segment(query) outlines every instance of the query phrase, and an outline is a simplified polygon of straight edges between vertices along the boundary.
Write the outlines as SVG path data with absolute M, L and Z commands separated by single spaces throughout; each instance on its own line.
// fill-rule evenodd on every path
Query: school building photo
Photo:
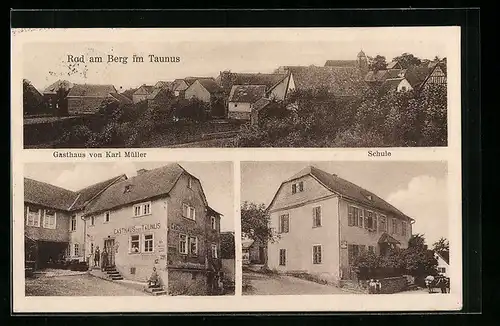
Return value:
M 24 183 L 24 208 L 26 295 L 215 295 L 234 294 L 234 248 L 232 163 L 195 163 L 153 163 L 68 163 L 54 164 L 44 172 L 44 166 L 26 164 Z M 78 283 L 86 285 L 78 289 Z

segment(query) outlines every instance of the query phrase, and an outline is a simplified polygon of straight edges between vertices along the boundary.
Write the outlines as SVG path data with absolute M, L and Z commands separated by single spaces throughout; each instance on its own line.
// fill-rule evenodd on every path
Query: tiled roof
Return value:
M 76 191 L 77 195 L 77 198 L 71 207 L 72 210 L 81 209 L 92 199 L 111 185 L 121 179 L 126 179 L 126 175 L 123 174 L 112 178 L 92 185 Z
M 383 92 L 388 92 L 396 90 L 398 86 L 404 79 L 405 78 L 389 78 L 385 80 L 385 82 L 381 85 L 381 89 L 379 89 Z
M 214 80 L 215 82 L 215 79 L 211 77 L 193 77 L 192 76 L 184 78 L 184 80 L 188 86 L 192 85 L 196 80 Z
M 253 103 L 265 96 L 266 90 L 266 85 L 233 85 L 229 97 L 229 102 L 236 102 Z
M 228 77 L 230 80 L 229 84 L 229 89 L 231 89 L 233 85 L 265 85 L 268 91 L 268 89 L 277 84 L 284 79 L 288 75 L 285 73 L 275 73 L 271 74 L 263 73 L 228 73 Z
M 322 184 L 331 191 L 342 195 L 354 201 L 374 207 L 384 211 L 392 213 L 398 216 L 409 218 L 409 217 L 384 200 L 373 193 L 365 189 L 335 175 L 331 174 L 312 166 L 307 166 L 285 182 L 289 181 L 308 175 L 315 177 Z
M 124 96 L 130 99 L 131 100 L 133 99 L 133 95 L 137 90 L 137 88 L 131 88 L 133 89 L 128 89 L 121 93 Z
M 379 245 L 381 243 L 400 244 L 400 242 L 393 237 L 388 234 L 389 233 L 384 232 L 380 237 L 378 241 Z
M 286 69 L 292 73 L 293 79 L 297 90 L 315 90 L 324 88 L 335 96 L 360 96 L 367 88 L 367 87 L 363 80 L 363 75 L 359 69 L 350 67 L 328 67 L 306 66 L 285 67 Z
M 122 93 L 110 93 L 110 96 L 117 100 L 119 103 L 126 104 L 131 104 L 133 103 L 131 99 L 126 96 Z
M 400 69 L 401 67 L 401 66 L 398 61 L 393 61 L 389 63 L 388 63 L 386 68 L 389 69 Z
M 367 82 L 382 82 L 386 80 L 384 79 L 387 79 L 389 75 L 389 71 L 387 70 L 380 70 L 376 71 L 369 71 L 366 75 L 364 80 Z
M 44 89 L 43 93 L 53 93 L 57 92 L 58 89 L 62 87 L 63 88 L 67 91 L 73 87 L 73 85 L 71 82 L 64 80 L 58 80 Z
M 182 79 L 177 79 L 175 80 L 174 81 L 171 86 L 171 90 L 175 91 L 178 87 L 184 83 L 186 82 Z
M 55 209 L 64 210 L 68 210 L 75 200 L 77 196 L 77 193 L 66 189 L 43 182 L 27 178 L 24 178 L 24 201 L 32 204 L 36 204 Z
M 158 81 L 154 86 L 154 87 L 159 88 L 163 88 L 170 89 L 173 83 L 172 81 Z
M 408 81 L 412 87 L 416 88 L 417 87 L 426 79 L 430 72 L 430 68 L 423 66 L 411 66 L 406 69 L 405 77 Z
M 271 103 L 271 101 L 270 99 L 262 98 L 256 101 L 256 102 L 252 104 L 252 107 L 253 109 L 258 111 L 264 108 Z
M 107 97 L 111 93 L 118 93 L 113 85 L 109 85 L 87 84 L 75 84 L 68 93 L 68 97 L 78 97 L 82 96 L 99 97 Z
M 356 67 L 357 63 L 357 61 L 355 60 L 327 60 L 324 66 L 339 67 Z
M 163 195 L 168 194 L 174 186 L 178 179 L 183 173 L 187 173 L 178 163 L 173 163 L 162 167 L 144 172 L 127 180 L 116 182 L 108 188 L 86 208 L 85 214 L 92 214 L 97 213 L 118 207 L 146 200 Z
M 211 78 L 212 79 L 199 79 L 197 80 L 208 92 L 212 94 L 222 92 L 222 88 L 216 83 L 215 79 Z

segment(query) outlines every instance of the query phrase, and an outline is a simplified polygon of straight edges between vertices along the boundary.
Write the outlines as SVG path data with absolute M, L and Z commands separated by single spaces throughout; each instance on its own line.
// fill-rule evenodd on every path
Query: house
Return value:
M 122 93 L 110 93 L 108 96 L 111 100 L 119 104 L 124 105 L 129 105 L 133 104 L 133 100 L 126 96 Z
M 211 78 L 203 78 L 195 80 L 184 92 L 185 98 L 187 100 L 196 99 L 205 103 L 209 104 L 210 112 L 211 116 L 216 117 L 225 117 L 225 111 L 223 99 L 223 91 L 221 87 L 216 83 L 215 79 Z
M 270 93 L 267 96 L 282 100 L 284 99 L 284 94 L 288 85 L 287 73 L 235 73 L 228 71 L 222 71 L 217 78 L 216 81 L 222 88 L 226 97 L 229 97 L 231 90 L 234 85 L 265 85 L 266 93 Z M 270 91 L 274 89 L 274 93 Z
M 329 282 L 336 283 L 344 279 L 352 279 L 356 276 L 351 267 L 356 256 L 365 251 L 370 251 L 384 256 L 390 247 L 406 248 L 412 232 L 412 219 L 373 193 L 335 175 L 309 165 L 281 184 L 267 209 L 272 227 L 281 235 L 277 241 L 268 243 L 268 266 L 280 272 L 305 272 Z
M 368 70 L 368 59 L 365 53 L 361 50 L 360 51 L 357 55 L 356 60 L 327 60 L 325 63 L 324 67 L 350 68 L 356 68 L 361 70 L 364 75 Z
M 57 115 L 60 111 L 61 107 L 63 107 L 63 111 L 66 111 L 67 107 L 67 102 L 66 97 L 71 88 L 75 85 L 67 80 L 58 80 L 47 87 L 43 90 L 43 94 L 44 100 L 47 104 L 48 110 Z
M 43 95 L 33 86 L 29 80 L 23 78 L 23 112 L 24 116 L 29 115 L 45 114 L 54 113 L 51 108 L 49 108 L 44 99 Z
M 121 94 L 126 97 L 130 99 L 133 103 L 133 95 L 137 90 L 137 88 L 130 88 L 132 89 L 128 89 L 120 93 Z
M 448 251 L 444 251 L 439 253 L 435 251 L 435 259 L 436 257 L 438 263 L 437 268 L 438 273 L 443 276 L 447 277 L 450 275 L 448 274 L 449 268 L 449 253 Z
M 149 95 L 153 92 L 154 88 L 154 86 L 150 85 L 146 85 L 144 84 L 138 88 L 133 94 L 133 104 L 138 103 L 142 101 L 147 100 Z
M 117 92 L 113 85 L 82 84 L 75 84 L 67 94 L 68 113 L 71 115 L 94 114 L 98 112 L 101 104 L 108 98 L 110 94 L 116 94 Z
M 170 90 L 173 84 L 173 82 L 171 81 L 158 81 L 154 86 L 154 88 L 161 88 Z
M 228 100 L 228 117 L 234 119 L 239 119 L 250 120 L 251 109 L 251 105 L 262 98 L 266 96 L 266 85 L 234 85 L 231 89 Z
M 156 88 L 148 95 L 147 99 L 148 107 L 161 107 L 165 105 L 171 101 L 173 97 L 171 94 L 170 90 L 166 88 Z
M 382 84 L 380 89 L 382 93 L 393 92 L 403 92 L 410 91 L 413 89 L 410 83 L 403 77 L 400 77 L 396 78 L 389 78 L 385 80 Z
M 24 205 L 25 237 L 26 244 L 25 249 L 26 261 L 34 261 L 36 269 L 45 267 L 48 263 L 63 260 L 72 260 L 85 261 L 88 255 L 85 251 L 85 230 L 83 217 L 83 211 L 88 203 L 95 199 L 101 192 L 112 184 L 126 177 L 121 175 L 116 177 L 76 191 L 72 191 L 46 183 L 24 177 Z
M 171 89 L 176 97 L 180 97 L 184 98 L 184 92 L 189 86 L 185 80 L 183 79 L 175 79 L 172 84 L 171 87 Z
M 247 238 L 243 238 L 241 244 L 242 242 L 242 260 L 243 264 L 264 264 L 265 256 L 265 249 L 266 251 L 265 245 L 260 242 L 262 241 Z
M 86 246 L 89 251 L 98 246 L 110 254 L 108 258 L 114 274 L 136 281 L 147 282 L 155 267 L 165 291 L 169 294 L 208 294 L 217 286 L 216 278 L 221 270 L 220 251 L 220 222 L 221 214 L 212 209 L 208 203 L 199 179 L 188 172 L 178 164 L 174 163 L 151 170 L 138 170 L 136 176 L 115 183 L 102 192 L 85 210 L 86 233 L 88 236 Z
M 403 68 L 399 62 L 397 61 L 393 61 L 389 63 L 388 62 L 386 69 L 389 70 L 402 70 Z
M 430 73 L 430 69 L 426 66 L 418 66 L 414 65 L 407 68 L 405 72 L 404 76 L 408 81 L 412 87 L 413 89 L 418 90 L 420 89 L 424 82 L 426 80 Z
M 291 90 L 316 92 L 320 90 L 324 90 L 334 96 L 342 98 L 352 98 L 362 95 L 368 88 L 364 81 L 364 74 L 361 69 L 354 67 L 334 67 L 328 66 L 324 67 L 312 66 L 282 66 L 275 71 L 280 72 L 288 72 L 289 84 L 294 86 L 288 88 L 285 92 L 284 97 L 287 97 Z
M 432 85 L 446 85 L 447 83 L 447 77 L 446 72 L 447 72 L 446 68 L 446 64 L 442 62 L 437 62 L 439 63 L 434 63 L 428 75 L 421 85 L 421 88 L 426 88 L 431 86 Z

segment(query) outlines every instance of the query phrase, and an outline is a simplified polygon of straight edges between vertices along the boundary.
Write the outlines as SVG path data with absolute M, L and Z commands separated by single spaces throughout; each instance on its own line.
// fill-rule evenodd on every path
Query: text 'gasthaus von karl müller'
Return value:
M 181 57 L 177 56 L 159 56 L 152 54 L 148 54 L 146 57 L 134 54 L 131 58 L 133 60 L 129 61 L 129 56 L 118 56 L 114 55 L 100 56 L 93 56 L 77 55 L 67 54 L 67 62 L 70 63 L 109 63 L 117 63 L 126 64 L 130 62 L 135 63 L 143 63 L 147 62 L 152 63 L 178 63 L 181 61 Z

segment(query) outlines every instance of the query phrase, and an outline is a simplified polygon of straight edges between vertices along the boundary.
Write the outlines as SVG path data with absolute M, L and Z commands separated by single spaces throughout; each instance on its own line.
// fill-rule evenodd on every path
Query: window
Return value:
M 349 223 L 348 221 L 349 226 L 359 226 L 363 224 L 362 222 L 363 218 L 362 217 L 361 210 L 358 208 L 353 206 L 349 206 L 348 209 L 348 213 Z
M 407 236 L 407 224 L 404 220 L 402 223 L 402 236 Z
M 322 246 L 320 245 L 314 245 L 313 248 L 313 264 L 321 264 L 322 262 Z
M 93 226 L 95 225 L 95 218 L 96 217 L 92 216 L 90 218 L 90 225 Z
M 368 229 L 372 229 L 373 227 L 373 213 L 374 212 L 366 210 L 368 211 L 365 211 L 365 228 Z
M 192 255 L 197 255 L 198 253 L 198 241 L 197 237 L 189 237 L 189 253 Z
M 218 258 L 217 249 L 217 245 L 215 244 L 211 244 L 211 257 L 214 258 Z
M 279 233 L 288 233 L 289 231 L 289 214 L 284 214 L 279 217 Z
M 214 230 L 218 229 L 217 228 L 216 222 L 216 218 L 215 217 L 211 217 L 211 228 Z
M 94 254 L 94 244 L 95 243 L 91 242 L 90 247 L 91 254 Z
M 387 230 L 386 217 L 382 215 L 379 218 L 380 228 L 379 226 L 380 231 L 385 232 L 387 232 Z
M 79 245 L 78 243 L 74 243 L 73 246 L 73 256 L 79 256 L 80 254 L 80 250 Z
M 321 207 L 319 206 L 313 208 L 313 227 L 319 227 L 322 225 L 321 216 Z
M 72 215 L 71 217 L 70 228 L 71 226 L 71 231 L 76 231 L 77 224 L 77 220 L 76 215 Z
M 373 220 L 372 229 L 375 231 L 377 231 L 378 227 L 378 218 L 376 214 L 373 215 Z
M 292 186 L 292 194 L 294 194 L 298 192 L 302 192 L 304 189 L 303 181 L 301 181 L 297 183 L 293 183 Z
M 358 226 L 361 228 L 363 228 L 364 215 L 364 211 L 365 210 L 357 208 L 358 212 Z
M 27 216 L 26 225 L 29 226 L 40 227 L 40 218 L 41 210 L 39 209 L 34 209 L 30 207 L 28 207 L 27 210 Z
M 179 253 L 183 254 L 187 254 L 188 253 L 187 240 L 187 236 L 183 234 L 180 234 L 179 237 Z
M 279 254 L 279 265 L 281 266 L 285 266 L 286 264 L 286 249 L 280 249 Z
M 196 214 L 195 208 L 187 204 L 183 203 L 182 208 L 182 216 L 190 219 L 195 220 Z
M 140 251 L 140 236 L 138 235 L 131 235 L 130 238 L 130 253 L 139 253 Z
M 394 218 L 392 218 L 392 225 L 391 232 L 392 234 L 396 234 L 397 232 L 397 220 Z
M 187 185 L 189 189 L 192 189 L 192 178 L 190 177 L 188 177 L 188 185 Z
M 56 212 L 53 210 L 45 209 L 44 212 L 43 227 L 46 228 L 51 229 L 55 229 L 56 227 Z
M 145 202 L 147 203 L 142 203 L 134 205 L 133 207 L 133 211 L 134 217 L 138 217 L 151 214 L 151 202 Z
M 368 246 L 368 252 L 374 254 L 375 253 L 374 248 L 374 246 Z
M 402 86 L 401 89 L 404 93 L 407 89 L 407 87 L 406 86 Z
M 105 223 L 109 222 L 110 220 L 110 213 L 109 211 L 104 214 L 105 215 L 104 219 Z
M 148 235 L 144 235 L 143 242 L 144 243 L 143 248 L 143 252 L 153 252 L 154 250 L 154 239 L 153 234 L 146 234 Z
M 444 267 L 438 267 L 437 269 L 439 273 L 443 274 L 446 273 L 446 268 Z

